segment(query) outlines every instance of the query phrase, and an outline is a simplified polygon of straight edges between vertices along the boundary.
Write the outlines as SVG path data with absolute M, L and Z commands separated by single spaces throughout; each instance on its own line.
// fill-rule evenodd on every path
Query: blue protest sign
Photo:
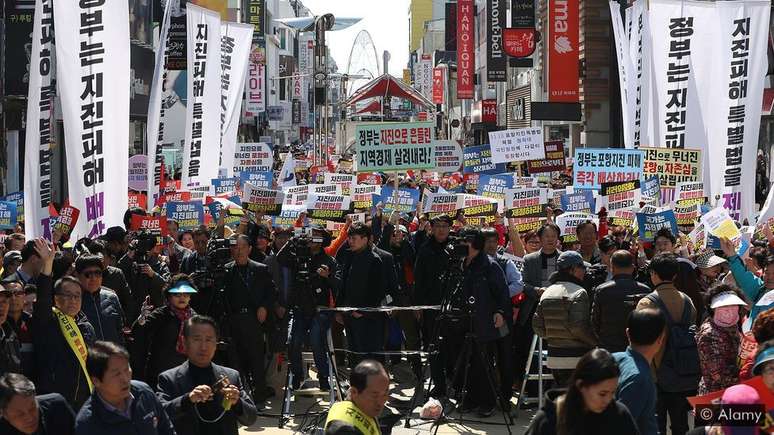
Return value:
M 672 209 L 656 213 L 651 214 L 643 213 L 637 213 L 637 219 L 639 230 L 639 238 L 643 241 L 653 241 L 657 232 L 662 228 L 669 228 L 673 235 L 679 234 L 676 218 Z
M 420 193 L 418 189 L 401 188 L 398 190 L 397 205 L 395 201 L 394 188 L 392 187 L 384 186 L 381 190 L 381 194 L 379 200 L 384 206 L 383 211 L 386 213 L 395 210 L 408 213 L 416 210 L 420 197 Z
M 4 197 L 0 198 L 0 200 L 5 201 L 12 202 L 16 204 L 17 216 L 17 222 L 24 222 L 24 194 L 21 190 L 17 192 L 9 193 Z
M 243 186 L 248 182 L 254 186 L 262 188 L 271 189 L 273 184 L 273 171 L 257 171 L 253 172 L 243 171 L 240 173 L 241 185 Z
M 240 178 L 233 177 L 229 178 L 222 178 L 212 179 L 212 183 L 214 190 L 214 195 L 219 195 L 225 193 L 235 192 L 237 189 L 237 184 Z
M 603 183 L 638 180 L 642 178 L 644 162 L 644 152 L 640 150 L 626 149 L 610 149 L 576 148 L 575 152 L 573 170 L 573 186 L 577 189 L 599 189 Z
M 7 201 L 0 201 L 0 229 L 14 229 L 17 223 L 17 206 L 15 202 Z
M 477 195 L 501 199 L 505 197 L 505 190 L 510 189 L 514 187 L 514 177 L 510 174 L 489 175 L 485 174 L 479 176 Z
M 646 179 L 642 182 L 640 188 L 642 197 L 653 198 L 657 198 L 660 193 L 660 182 L 658 176 L 653 176 Z
M 463 173 L 494 174 L 498 174 L 506 172 L 506 163 L 493 164 L 491 156 L 491 148 L 489 144 L 485 145 L 468 147 L 463 148 Z
M 172 219 L 178 222 L 180 230 L 192 230 L 197 228 L 204 223 L 204 210 L 201 202 L 195 202 L 168 202 L 166 205 L 167 215 L 167 219 Z
M 560 197 L 560 207 L 565 212 L 584 212 L 594 214 L 595 210 L 595 200 L 591 191 L 586 190 L 569 194 L 562 194 Z

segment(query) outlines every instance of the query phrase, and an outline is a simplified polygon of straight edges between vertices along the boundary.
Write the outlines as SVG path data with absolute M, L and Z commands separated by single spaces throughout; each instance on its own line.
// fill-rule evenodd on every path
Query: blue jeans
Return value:
M 318 371 L 318 379 L 327 379 L 329 371 L 326 348 L 327 333 L 330 327 L 330 316 L 326 313 L 317 313 L 309 317 L 303 315 L 299 313 L 294 316 L 291 344 L 289 351 L 289 355 L 292 372 L 295 377 L 302 380 L 305 378 L 303 371 L 302 354 L 302 346 L 308 342 L 312 349 L 315 365 Z

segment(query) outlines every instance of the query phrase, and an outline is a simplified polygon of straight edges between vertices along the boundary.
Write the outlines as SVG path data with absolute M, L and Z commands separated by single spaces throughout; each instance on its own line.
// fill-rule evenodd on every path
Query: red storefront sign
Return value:
M 474 71 L 475 67 L 474 46 L 474 0 L 458 0 L 457 5 L 457 44 L 458 66 L 457 95 L 457 99 L 472 99 L 474 95 Z
M 421 121 L 427 121 L 428 117 L 428 113 L 426 112 L 418 112 L 418 120 Z
M 496 124 L 497 122 L 497 99 L 487 99 L 482 101 L 482 122 Z
M 433 82 L 432 95 L 433 103 L 438 104 L 444 104 L 444 69 L 439 67 L 433 68 Z
M 579 0 L 554 0 L 548 2 L 548 37 L 546 41 L 548 48 L 548 96 L 549 102 L 579 102 Z
M 518 58 L 529 57 L 535 51 L 536 43 L 535 32 L 534 28 L 508 28 L 503 31 L 504 47 L 505 53 L 509 56 Z

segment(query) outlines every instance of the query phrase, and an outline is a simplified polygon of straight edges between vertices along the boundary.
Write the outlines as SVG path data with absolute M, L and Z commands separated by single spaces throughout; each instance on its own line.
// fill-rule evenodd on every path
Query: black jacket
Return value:
M 195 412 L 193 403 L 189 400 L 188 395 L 196 386 L 190 373 L 189 362 L 187 360 L 179 366 L 163 372 L 158 379 L 158 396 L 162 402 L 164 409 L 170 417 L 178 434 L 183 435 L 199 435 L 199 420 Z M 231 384 L 235 385 L 240 391 L 240 401 L 224 414 L 219 422 L 221 435 L 238 435 L 238 424 L 249 426 L 257 420 L 257 410 L 251 398 L 241 386 L 239 374 L 236 370 L 212 364 L 215 380 L 225 375 Z M 217 395 L 213 400 L 218 404 L 222 399 L 222 395 Z
M 254 313 L 259 307 L 263 307 L 268 310 L 273 307 L 276 291 L 274 282 L 267 266 L 252 260 L 248 260 L 246 277 L 240 275 L 239 268 L 234 261 L 230 262 L 225 265 L 224 288 L 229 307 L 232 313 L 236 312 L 241 308 L 246 308 L 250 310 Z M 247 293 L 238 295 L 234 293 L 244 286 L 242 279 L 245 278 L 249 289 Z M 245 307 L 238 307 L 240 299 L 244 301 L 249 305 Z
M 382 261 L 382 282 L 384 294 L 389 295 L 392 299 L 392 301 L 386 305 L 393 305 L 398 295 L 398 280 L 395 267 L 395 263 L 393 255 L 389 252 L 376 246 L 373 246 L 373 251 Z
M 278 288 L 279 304 L 286 308 L 298 307 L 304 315 L 308 316 L 314 314 L 316 307 L 321 306 L 327 307 L 331 298 L 335 297 L 340 287 L 340 282 L 337 277 L 338 265 L 335 259 L 325 253 L 323 249 L 317 254 L 310 257 L 307 271 L 309 275 L 307 288 L 302 288 L 298 279 L 298 269 L 301 265 L 297 260 L 297 254 L 295 246 L 289 240 L 277 254 L 273 254 L 267 257 L 267 264 L 271 269 L 275 280 L 287 286 L 287 288 Z M 323 265 L 327 266 L 329 271 L 328 279 L 321 277 L 316 271 Z M 288 275 L 284 276 L 283 268 L 287 268 Z
M 14 330 L 8 321 L 0 326 L 0 375 L 11 372 L 14 373 L 22 373 L 21 354 L 21 349 L 20 342 Z
M 123 336 L 124 314 L 121 304 L 117 295 L 109 289 L 102 287 L 99 291 L 92 293 L 85 291 L 82 294 L 82 305 L 81 309 L 95 330 L 96 336 L 96 340 L 109 341 L 123 346 L 125 341 Z
M 413 270 L 416 259 L 416 255 L 413 246 L 407 241 L 408 236 L 405 236 L 400 246 L 396 247 L 391 246 L 390 241 L 391 235 L 394 231 L 394 226 L 391 224 L 387 224 L 384 229 L 378 247 L 392 254 L 393 258 L 393 264 L 397 281 L 397 288 L 393 297 L 396 301 L 392 305 L 402 305 L 407 306 L 413 303 L 414 294 L 413 282 L 409 282 L 406 269 L 409 269 L 413 278 Z
M 137 264 L 134 259 L 125 254 L 118 263 L 118 267 L 122 270 L 130 289 L 136 307 L 141 307 L 146 297 L 150 295 L 150 301 L 153 306 L 161 306 L 164 302 L 162 291 L 171 275 L 167 264 L 159 261 L 157 257 L 148 256 L 148 264 L 155 273 L 152 279 L 135 268 Z
M 157 378 L 160 373 L 181 364 L 186 360 L 186 356 L 177 352 L 176 347 L 181 322 L 177 318 L 169 307 L 166 305 L 156 309 L 147 316 L 142 326 L 136 320 L 132 328 L 132 335 L 134 339 L 132 347 L 132 366 L 134 377 L 147 383 L 152 387 L 156 386 Z
M 416 261 L 414 269 L 415 283 L 415 303 L 419 305 L 437 305 L 441 303 L 444 295 L 444 285 L 442 277 L 449 267 L 450 261 L 450 255 L 447 249 L 448 242 L 438 243 L 434 237 L 430 237 L 417 252 Z
M 51 277 L 42 274 L 38 277 L 37 296 L 32 315 L 33 339 L 35 350 L 36 371 L 38 375 L 37 390 L 42 393 L 58 393 L 64 396 L 73 409 L 79 409 L 90 395 L 88 383 L 77 357 L 68 344 L 62 332 L 58 321 L 52 311 L 53 303 L 53 287 Z M 82 312 L 75 320 L 87 346 L 95 341 L 96 334 L 93 327 Z
M 39 411 L 39 425 L 35 435 L 72 435 L 74 432 L 75 415 L 73 410 L 61 394 L 53 393 L 35 396 Z M 0 419 L 0 434 L 5 435 L 24 435 L 14 428 L 4 419 Z
M 124 313 L 124 325 L 129 327 L 139 314 L 139 307 L 135 305 L 133 297 L 125 276 L 122 270 L 116 267 L 108 266 L 103 272 L 102 285 L 116 293 Z
M 592 328 L 599 340 L 599 346 L 613 352 L 625 351 L 628 344 L 628 340 L 625 332 L 629 313 L 635 309 L 639 301 L 652 291 L 646 285 L 636 281 L 631 275 L 621 274 L 614 276 L 612 280 L 596 287 L 593 294 L 591 318 Z
M 339 265 L 337 276 L 341 283 L 341 290 L 336 300 L 337 306 L 350 307 L 379 307 L 385 295 L 383 282 L 383 267 L 381 258 L 371 249 L 367 247 L 362 252 L 354 253 L 348 248 L 343 247 L 338 251 L 336 259 Z
M 138 434 L 149 435 L 177 435 L 171 422 L 160 401 L 149 386 L 139 381 L 132 380 L 131 385 L 131 393 L 134 398 L 131 405 L 131 419 L 124 417 L 108 410 L 95 391 L 76 415 L 75 435 L 134 435 Z
M 504 325 L 508 324 L 506 314 L 511 312 L 511 303 L 504 273 L 500 266 L 485 253 L 481 252 L 464 268 L 463 279 L 464 300 L 467 301 L 471 296 L 475 298 L 475 317 L 473 326 L 478 340 L 484 342 L 492 341 L 500 338 L 500 333 L 494 328 L 494 314 L 499 313 L 504 316 Z
M 584 412 L 580 420 L 572 429 L 571 434 L 576 435 L 638 435 L 639 431 L 633 418 L 625 405 L 614 399 L 602 413 Z M 555 435 L 557 431 L 557 414 L 556 401 L 559 396 L 565 394 L 566 390 L 551 390 L 546 393 L 544 405 L 542 409 L 536 413 L 524 435 Z

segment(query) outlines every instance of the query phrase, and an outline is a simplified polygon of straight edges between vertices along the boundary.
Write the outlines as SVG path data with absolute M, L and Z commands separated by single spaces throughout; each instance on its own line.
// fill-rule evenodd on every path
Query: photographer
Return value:
M 198 228 L 193 233 L 194 251 L 189 252 L 183 259 L 180 269 L 182 273 L 187 274 L 196 284 L 198 292 L 192 296 L 191 303 L 192 308 L 198 313 L 213 316 L 212 307 L 215 289 L 213 287 L 213 283 L 208 273 L 208 260 L 207 255 L 209 239 L 209 234 L 204 228 Z
M 469 315 L 474 316 L 471 322 L 476 341 L 470 355 L 470 373 L 483 374 L 490 370 L 491 364 L 482 364 L 482 360 L 486 362 L 491 361 L 495 351 L 495 340 L 504 337 L 510 332 L 505 320 L 505 313 L 510 311 L 509 293 L 504 273 L 500 266 L 484 252 L 485 239 L 481 229 L 467 226 L 461 232 L 462 241 L 467 247 L 467 254 L 464 261 L 463 272 L 463 299 L 468 302 Z M 463 398 L 462 413 L 467 413 L 478 407 L 478 416 L 485 417 L 492 415 L 499 394 L 491 389 L 489 383 L 482 380 L 480 376 L 468 376 L 467 397 Z M 492 380 L 497 378 L 494 373 L 490 373 Z M 508 366 L 502 370 L 511 370 Z
M 289 283 L 289 301 L 284 308 L 293 310 L 293 329 L 291 333 L 291 343 L 289 351 L 290 367 L 293 373 L 293 390 L 298 389 L 305 377 L 301 358 L 302 344 L 308 341 L 312 348 L 321 390 L 326 391 L 330 389 L 328 378 L 329 372 L 325 341 L 330 324 L 330 315 L 324 312 L 318 313 L 316 307 L 328 307 L 339 287 L 339 282 L 336 277 L 337 265 L 336 260 L 324 252 L 323 248 L 330 243 L 331 237 L 322 227 L 314 226 L 311 235 L 303 234 L 294 237 L 281 248 L 276 257 L 280 266 L 289 268 L 292 279 Z
M 362 223 L 358 222 L 352 224 L 348 230 L 348 249 L 341 248 L 337 256 L 337 261 L 340 266 L 335 276 L 341 281 L 341 291 L 337 300 L 337 305 L 345 307 L 379 307 L 384 299 L 384 294 L 382 261 L 370 246 L 371 228 Z M 336 321 L 346 326 L 349 349 L 352 353 L 350 363 L 353 368 L 368 352 L 378 352 L 383 349 L 384 337 L 384 313 L 363 313 L 354 311 L 347 315 L 346 322 L 341 314 L 337 312 Z
M 419 305 L 441 305 L 445 293 L 450 290 L 444 287 L 457 284 L 447 282 L 440 278 L 446 276 L 451 262 L 451 255 L 448 249 L 449 236 L 452 223 L 451 217 L 443 214 L 432 219 L 431 224 L 432 234 L 418 250 L 414 270 L 415 285 L 414 302 Z M 437 398 L 446 396 L 446 385 L 444 364 L 444 356 L 437 354 L 429 356 L 432 380 L 435 389 L 429 393 L 433 397 Z M 431 343 L 436 340 L 439 332 L 436 328 L 436 322 L 438 311 L 426 310 L 416 315 L 421 322 L 422 342 L 423 350 L 427 351 Z
M 250 397 L 242 388 L 239 373 L 235 370 L 212 363 L 217 348 L 218 334 L 216 323 L 212 318 L 196 315 L 186 321 L 183 330 L 187 360 L 180 365 L 164 372 L 158 377 L 158 395 L 166 412 L 173 423 L 178 435 L 202 435 L 211 434 L 234 435 L 238 434 L 238 424 L 250 426 L 257 420 L 256 408 Z
M 253 396 L 256 402 L 262 402 L 273 393 L 266 388 L 265 369 L 265 342 L 262 326 L 267 322 L 269 311 L 274 305 L 275 285 L 267 266 L 250 259 L 252 248 L 248 237 L 242 233 L 235 237 L 231 250 L 233 261 L 227 264 L 224 278 L 225 308 L 229 314 L 230 328 L 233 342 L 232 355 L 239 355 L 241 361 L 246 363 L 240 368 L 243 373 L 249 373 L 252 377 L 254 388 Z
M 130 244 L 128 250 L 119 262 L 118 266 L 123 272 L 131 290 L 137 308 L 143 305 L 146 297 L 150 296 L 150 303 L 154 306 L 159 306 L 163 304 L 162 290 L 171 275 L 168 266 L 159 260 L 159 255 L 164 246 L 157 243 L 157 237 L 146 231 L 140 231 Z

